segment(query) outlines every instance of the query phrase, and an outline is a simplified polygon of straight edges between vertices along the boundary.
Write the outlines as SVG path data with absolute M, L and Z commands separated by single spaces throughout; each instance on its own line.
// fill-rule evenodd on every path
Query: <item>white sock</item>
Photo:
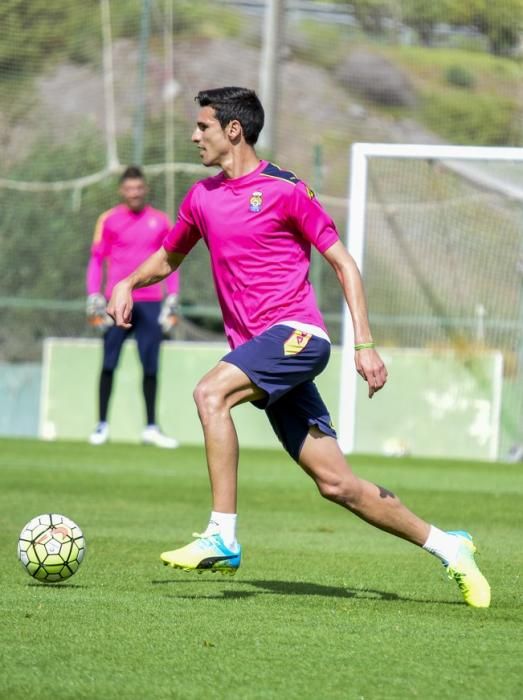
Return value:
M 239 546 L 236 537 L 236 530 L 237 514 L 212 511 L 210 518 L 209 523 L 205 532 L 208 534 L 218 531 L 226 547 L 233 552 L 238 552 Z
M 447 533 L 431 525 L 427 540 L 423 546 L 423 548 L 441 560 L 445 566 L 451 564 L 456 560 L 458 551 L 461 543 L 459 537 Z

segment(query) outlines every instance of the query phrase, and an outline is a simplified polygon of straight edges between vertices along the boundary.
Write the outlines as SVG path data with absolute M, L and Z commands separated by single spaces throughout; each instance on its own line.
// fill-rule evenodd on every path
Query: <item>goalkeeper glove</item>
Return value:
M 164 334 L 168 334 L 174 327 L 178 323 L 180 314 L 179 311 L 178 294 L 170 294 L 164 299 L 158 320 Z
M 105 297 L 99 293 L 96 293 L 88 295 L 86 305 L 86 312 L 88 323 L 98 330 L 103 331 L 112 326 L 114 323 L 113 319 L 106 313 L 106 307 L 107 305 Z

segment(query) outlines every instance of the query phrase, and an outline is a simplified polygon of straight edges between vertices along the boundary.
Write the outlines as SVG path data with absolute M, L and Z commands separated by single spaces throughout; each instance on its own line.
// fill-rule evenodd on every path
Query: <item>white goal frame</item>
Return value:
M 349 210 L 346 239 L 348 249 L 363 275 L 363 256 L 365 237 L 365 224 L 368 162 L 371 157 L 405 159 L 433 159 L 443 161 L 448 168 L 462 175 L 476 184 L 501 193 L 515 200 L 523 202 L 523 189 L 503 181 L 496 177 L 476 170 L 464 161 L 504 161 L 523 162 L 523 148 L 503 147 L 484 147 L 449 145 L 361 143 L 354 143 L 351 148 L 350 158 L 351 172 L 348 192 Z M 340 447 L 345 454 L 353 453 L 355 442 L 356 408 L 357 386 L 364 387 L 355 370 L 354 357 L 354 337 L 351 315 L 345 303 L 342 325 L 342 349 L 339 406 L 339 425 L 338 434 Z

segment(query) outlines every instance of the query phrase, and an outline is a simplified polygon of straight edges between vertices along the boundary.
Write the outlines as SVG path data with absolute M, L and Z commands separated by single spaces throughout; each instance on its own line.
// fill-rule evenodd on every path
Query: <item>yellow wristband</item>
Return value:
M 363 343 L 355 344 L 354 349 L 357 351 L 365 349 L 370 349 L 375 347 L 375 343 L 373 342 L 369 342 L 367 343 Z

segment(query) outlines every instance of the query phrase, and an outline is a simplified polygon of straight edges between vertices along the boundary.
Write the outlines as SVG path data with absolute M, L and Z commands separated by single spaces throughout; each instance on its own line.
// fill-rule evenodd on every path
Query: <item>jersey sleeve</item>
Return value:
M 288 203 L 288 214 L 290 218 L 290 222 L 296 230 L 322 253 L 339 240 L 339 235 L 332 219 L 318 201 L 313 191 L 304 183 L 300 181 L 294 188 Z
M 196 222 L 194 214 L 194 199 L 197 183 L 189 191 L 181 204 L 175 224 L 164 239 L 163 246 L 168 253 L 179 253 L 184 255 L 188 254 L 193 247 L 201 239 L 201 234 Z
M 88 295 L 100 292 L 102 287 L 103 267 L 104 259 L 110 254 L 110 239 L 106 225 L 106 221 L 110 211 L 104 213 L 98 218 L 93 237 L 90 257 L 87 268 L 86 277 L 86 290 Z

